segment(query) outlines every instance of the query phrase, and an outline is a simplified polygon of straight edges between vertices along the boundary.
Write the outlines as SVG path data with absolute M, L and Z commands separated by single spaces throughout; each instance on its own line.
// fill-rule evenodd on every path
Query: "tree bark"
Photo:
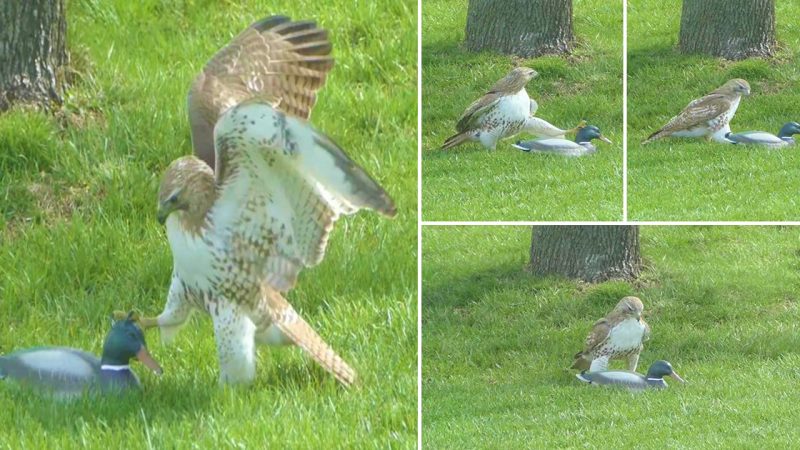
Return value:
M 12 0 L 0 2 L 0 112 L 8 109 L 13 103 L 20 102 L 30 103 L 49 108 L 53 103 L 60 104 L 64 86 L 60 75 L 62 68 L 68 61 L 66 42 L 66 21 L 64 0 Z
M 739 60 L 751 57 L 763 57 L 772 55 L 776 45 L 775 30 L 775 0 L 683 0 L 679 44 L 681 52 L 690 54 L 699 53 L 734 60 Z
M 523 57 L 533 57 L 545 54 L 557 54 L 569 52 L 574 38 L 572 19 L 572 0 L 469 0 L 465 46 L 472 51 L 491 50 Z
M 635 279 L 639 275 L 641 268 L 641 258 L 639 248 L 639 226 L 629 226 L 604 225 L 600 226 L 533 226 L 530 267 L 533 273 L 540 276 L 557 275 L 589 282 L 600 282 L 611 279 Z

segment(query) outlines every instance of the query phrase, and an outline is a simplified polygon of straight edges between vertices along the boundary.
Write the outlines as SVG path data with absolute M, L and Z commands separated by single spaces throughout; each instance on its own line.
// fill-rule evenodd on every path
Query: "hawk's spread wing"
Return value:
M 596 322 L 593 327 L 585 342 L 585 352 L 588 352 L 600 345 L 607 340 L 612 326 L 606 318 L 602 318 Z
M 288 116 L 262 101 L 255 99 L 240 104 L 223 114 L 215 128 L 215 138 L 218 164 L 216 176 L 220 192 L 211 212 L 217 229 L 229 230 L 241 259 L 251 264 L 262 266 L 266 279 L 276 290 L 285 291 L 291 288 L 302 267 L 315 265 L 322 260 L 330 230 L 340 214 L 352 214 L 363 208 L 373 209 L 388 216 L 394 216 L 396 212 L 394 204 L 386 192 L 360 167 L 353 162 L 331 139 L 316 130 L 303 120 Z
M 692 102 L 680 113 L 669 121 L 659 132 L 672 132 L 690 129 L 698 125 L 706 125 L 708 121 L 720 115 L 729 110 L 732 106 L 731 100 L 726 96 L 722 94 L 710 94 Z
M 505 94 L 498 92 L 489 92 L 471 104 L 462 115 L 456 126 L 456 130 L 460 132 L 466 131 L 477 127 L 478 123 L 483 116 L 494 107 Z
M 188 105 L 193 144 L 196 154 L 214 168 L 213 129 L 220 115 L 229 108 L 247 99 L 255 97 L 267 98 L 279 109 L 287 114 L 307 119 L 316 100 L 316 92 L 324 84 L 327 73 L 333 66 L 331 47 L 326 30 L 318 28 L 313 21 L 292 21 L 288 17 L 276 16 L 258 21 L 234 38 L 231 43 L 214 55 L 194 81 L 189 92 Z

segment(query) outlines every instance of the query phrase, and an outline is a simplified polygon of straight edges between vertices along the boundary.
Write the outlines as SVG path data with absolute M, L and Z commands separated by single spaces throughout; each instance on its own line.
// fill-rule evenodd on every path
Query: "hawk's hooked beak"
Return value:
M 175 209 L 172 204 L 168 204 L 160 203 L 158 209 L 157 214 L 157 218 L 160 224 L 164 225 L 168 217 L 173 211 Z
M 158 212 L 157 213 L 157 218 L 158 222 L 162 225 L 164 225 L 169 213 L 165 212 L 163 208 L 159 208 Z
M 159 376 L 163 374 L 163 370 L 159 364 L 152 357 L 147 350 L 146 346 L 142 345 L 141 349 L 136 353 L 136 358 L 146 366 Z

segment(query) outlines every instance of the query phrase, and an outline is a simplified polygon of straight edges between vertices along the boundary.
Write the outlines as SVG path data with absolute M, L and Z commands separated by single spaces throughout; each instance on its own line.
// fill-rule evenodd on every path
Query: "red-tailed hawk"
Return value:
M 630 296 L 623 298 L 609 314 L 596 322 L 586 340 L 584 350 L 575 355 L 575 359 L 571 368 L 593 372 L 607 370 L 609 360 L 627 358 L 629 371 L 635 371 L 638 364 L 639 355 L 643 347 L 643 342 L 649 338 L 650 329 L 647 323 L 642 319 L 643 305 L 639 298 Z
M 355 372 L 314 331 L 284 298 L 303 268 L 316 265 L 323 259 L 330 230 L 340 215 L 353 214 L 362 209 L 371 209 L 391 217 L 397 212 L 388 194 L 327 136 L 306 122 L 316 95 L 333 63 L 327 33 L 313 22 L 295 22 L 279 15 L 256 22 L 211 59 L 192 85 L 189 102 L 193 141 L 198 157 L 188 155 L 173 162 L 164 174 L 159 193 L 158 218 L 165 225 L 175 264 L 165 310 L 156 318 L 141 318 L 142 326 L 160 326 L 163 339 L 169 341 L 194 309 L 208 312 L 213 319 L 222 383 L 251 382 L 255 376 L 254 344 L 297 344 L 346 386 L 355 381 Z
M 739 105 L 742 95 L 750 95 L 750 87 L 748 82 L 742 79 L 732 79 L 711 93 L 699 99 L 694 100 L 683 110 L 658 131 L 650 135 L 643 143 L 644 144 L 669 136 L 684 137 L 703 137 L 725 143 L 733 143 L 725 136 L 731 132 L 729 123 L 734 116 Z
M 562 130 L 539 118 L 533 117 L 539 105 L 529 97 L 525 89 L 526 83 L 539 74 L 535 70 L 525 67 L 517 67 L 496 83 L 491 89 L 467 108 L 456 125 L 457 134 L 448 138 L 441 148 L 446 149 L 452 148 L 467 142 L 480 142 L 484 147 L 494 150 L 499 140 L 510 138 L 521 132 L 547 137 L 563 137 L 567 133 L 574 132 L 578 129 Z

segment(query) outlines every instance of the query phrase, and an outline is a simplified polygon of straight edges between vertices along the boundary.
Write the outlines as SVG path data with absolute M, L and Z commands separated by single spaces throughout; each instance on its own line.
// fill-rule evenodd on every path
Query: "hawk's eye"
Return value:
M 173 204 L 177 202 L 178 198 L 178 194 L 176 193 L 174 194 L 168 198 L 168 203 Z

